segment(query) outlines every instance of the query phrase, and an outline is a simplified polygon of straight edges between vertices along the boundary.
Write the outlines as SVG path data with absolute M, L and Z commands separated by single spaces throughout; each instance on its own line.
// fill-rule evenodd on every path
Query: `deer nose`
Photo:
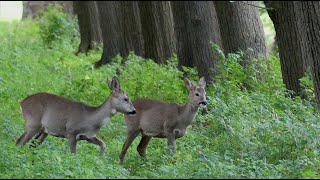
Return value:
M 201 104 L 205 105 L 203 106 L 207 105 L 207 101 L 203 101 L 199 103 Z
M 136 110 L 134 110 L 128 113 L 131 115 L 135 115 L 136 114 Z

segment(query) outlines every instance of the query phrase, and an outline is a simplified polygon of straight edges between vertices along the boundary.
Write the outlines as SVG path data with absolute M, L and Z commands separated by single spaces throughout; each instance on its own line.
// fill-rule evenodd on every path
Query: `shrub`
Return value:
M 78 28 L 76 18 L 72 17 L 69 15 L 63 12 L 62 7 L 61 5 L 55 4 L 56 5 L 51 4 L 46 8 L 48 9 L 41 14 L 40 13 L 38 20 L 40 31 L 39 30 L 40 36 L 45 45 L 52 48 L 53 47 L 57 45 L 58 45 L 63 48 L 65 47 L 72 42 L 73 38 L 73 37 L 77 36 L 78 31 L 77 28 Z

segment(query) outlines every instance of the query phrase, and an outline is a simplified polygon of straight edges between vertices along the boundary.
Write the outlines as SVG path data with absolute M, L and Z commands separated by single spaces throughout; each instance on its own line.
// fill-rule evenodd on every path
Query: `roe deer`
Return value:
M 100 146 L 100 157 L 102 156 L 105 150 L 105 143 L 100 139 L 96 137 L 96 135 L 102 126 L 109 121 L 112 116 L 118 111 L 123 113 L 132 115 L 136 113 L 135 109 L 128 97 L 127 93 L 121 90 L 118 80 L 114 77 L 111 81 L 108 77 L 108 83 L 109 87 L 112 92 L 102 105 L 97 107 L 90 106 L 83 103 L 74 101 L 55 95 L 43 92 L 32 95 L 25 99 L 21 103 L 21 110 L 26 122 L 26 130 L 16 142 L 17 146 L 25 145 L 33 136 L 37 134 L 35 138 L 41 144 L 49 134 L 58 137 L 67 138 L 69 142 L 71 153 L 76 153 L 76 145 L 78 140 L 85 140 L 89 142 Z
M 188 78 L 184 77 L 184 80 L 189 90 L 189 99 L 186 105 L 181 106 L 175 103 L 163 102 L 158 100 L 148 99 L 141 99 L 133 101 L 133 104 L 137 111 L 136 115 L 132 117 L 125 115 L 125 121 L 127 125 L 127 139 L 123 145 L 121 153 L 119 157 L 119 163 L 122 164 L 126 153 L 128 148 L 141 131 L 142 138 L 137 148 L 138 153 L 143 157 L 147 156 L 146 155 L 146 149 L 148 144 L 152 137 L 163 138 L 167 138 L 167 144 L 172 153 L 175 153 L 175 139 L 182 137 L 185 135 L 187 127 L 192 121 L 195 117 L 198 109 L 200 107 L 204 108 L 207 103 L 205 95 L 206 95 L 205 88 L 206 83 L 203 76 L 199 81 L 199 85 L 194 85 Z

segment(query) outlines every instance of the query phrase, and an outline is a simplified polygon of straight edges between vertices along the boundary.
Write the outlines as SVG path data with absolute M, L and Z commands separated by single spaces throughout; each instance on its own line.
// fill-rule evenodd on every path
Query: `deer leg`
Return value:
M 133 141 L 138 135 L 139 134 L 139 130 L 134 130 L 136 131 L 129 131 L 127 138 L 122 148 L 121 155 L 120 153 L 119 160 L 119 164 L 122 164 L 126 153 L 127 151 L 127 150 Z
M 16 142 L 16 145 L 19 146 L 20 145 L 22 140 L 25 136 L 27 133 L 27 131 L 25 131 L 19 138 Z
M 146 150 L 147 146 L 150 141 L 152 137 L 150 136 L 143 135 L 141 140 L 138 146 L 137 145 L 137 150 L 140 156 L 142 157 L 146 157 Z
M 33 147 L 37 147 L 35 146 L 42 144 L 48 135 L 48 133 L 45 133 L 44 130 L 41 130 L 41 132 L 39 132 L 37 136 L 36 135 L 35 140 L 32 141 L 32 145 L 29 146 Z
M 172 133 L 168 133 L 167 138 L 167 143 L 170 156 L 171 154 L 172 156 L 175 152 L 176 146 L 175 139 L 175 135 Z
M 79 140 L 85 140 L 89 142 L 90 143 L 92 143 L 100 146 L 100 158 L 102 158 L 105 150 L 106 145 L 105 144 L 102 140 L 96 137 L 89 138 L 86 136 L 81 135 L 79 138 Z
M 36 148 L 35 147 L 39 144 L 35 141 L 41 136 L 42 132 L 41 130 L 35 137 L 32 141 L 31 145 L 30 143 L 30 147 Z
M 26 144 L 39 130 L 39 128 L 32 128 L 34 129 L 29 129 L 17 140 L 16 145 L 18 146 L 22 146 Z
M 39 145 L 42 144 L 47 137 L 48 135 L 48 133 L 42 132 L 40 136 L 40 137 L 37 138 L 38 142 L 39 140 Z
M 76 152 L 76 148 L 77 140 L 75 135 L 69 135 L 68 139 L 71 152 L 71 153 L 75 154 Z

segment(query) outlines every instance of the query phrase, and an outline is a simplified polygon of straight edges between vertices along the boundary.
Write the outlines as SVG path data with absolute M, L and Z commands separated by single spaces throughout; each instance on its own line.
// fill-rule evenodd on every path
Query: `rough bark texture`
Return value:
M 78 17 L 79 28 L 80 34 L 80 39 L 81 39 L 78 52 L 85 53 L 89 51 L 91 49 L 96 49 L 98 45 L 102 43 L 102 37 L 100 25 L 99 20 L 99 16 L 97 6 L 95 1 L 74 1 L 73 4 L 75 13 Z
M 22 19 L 24 19 L 30 16 L 31 18 L 35 18 L 40 12 L 45 11 L 49 4 L 58 4 L 62 6 L 65 13 L 73 14 L 73 1 L 23 1 L 23 12 Z
M 121 27 L 121 32 L 122 42 L 121 55 L 126 56 L 128 55 L 130 51 L 134 51 L 135 54 L 142 56 L 143 54 L 143 40 L 141 24 L 138 1 L 121 1 L 120 4 L 120 9 L 119 16 L 121 19 L 120 23 Z
M 130 51 L 134 51 L 138 55 L 143 55 L 143 42 L 138 3 L 137 1 L 97 1 L 98 5 L 101 29 L 103 34 L 103 45 L 104 43 L 102 58 L 95 64 L 96 68 L 104 64 L 110 63 L 112 58 L 119 54 L 124 57 L 128 55 Z
M 314 88 L 316 99 L 316 101 L 318 109 L 320 109 L 320 2 L 318 1 L 301 1 L 303 13 L 304 15 L 303 17 L 305 21 L 305 25 L 307 30 L 306 33 L 307 38 L 310 49 L 311 63 L 311 68 L 313 76 Z
M 283 81 L 285 84 L 287 89 L 293 91 L 293 96 L 295 96 L 299 93 L 300 89 L 300 85 L 299 80 L 303 76 L 307 66 L 310 64 L 309 56 L 308 43 L 306 37 L 302 15 L 301 3 L 297 1 L 265 1 L 265 4 L 268 9 L 268 13 L 275 26 L 276 36 L 279 50 L 281 66 Z
M 140 13 L 142 28 L 142 32 L 144 40 L 144 48 L 145 52 L 144 57 L 153 59 L 157 63 L 165 63 L 165 60 L 171 57 L 172 54 L 176 52 L 175 37 L 174 30 L 174 26 L 171 8 L 170 1 L 139 1 L 139 5 Z
M 234 53 L 240 51 L 246 52 L 245 56 L 241 64 L 246 68 L 248 59 L 261 57 L 266 58 L 266 47 L 263 27 L 260 18 L 258 9 L 254 6 L 258 4 L 254 1 L 237 1 L 233 2 L 227 1 L 215 1 L 215 6 L 219 22 L 221 32 L 221 36 L 223 43 L 223 48 L 226 54 L 229 53 Z M 249 47 L 254 51 L 247 51 Z
M 219 26 L 213 2 L 209 1 L 171 1 L 172 8 L 174 21 L 175 25 L 175 32 L 177 40 L 177 48 L 179 63 L 179 67 L 183 66 L 196 67 L 199 72 L 199 76 L 205 76 L 206 82 L 211 82 L 213 78 L 213 72 L 209 69 L 216 69 L 217 58 L 213 54 L 210 49 L 209 41 L 212 41 L 217 44 L 221 47 L 221 40 Z
M 103 64 L 110 63 L 112 58 L 116 55 L 120 53 L 119 36 L 118 38 L 119 34 L 118 32 L 120 31 L 118 20 L 116 13 L 118 9 L 118 3 L 114 1 L 98 1 L 97 3 L 98 7 L 100 23 L 102 32 L 103 42 L 103 51 L 101 59 L 94 66 L 98 67 L 102 65 Z

